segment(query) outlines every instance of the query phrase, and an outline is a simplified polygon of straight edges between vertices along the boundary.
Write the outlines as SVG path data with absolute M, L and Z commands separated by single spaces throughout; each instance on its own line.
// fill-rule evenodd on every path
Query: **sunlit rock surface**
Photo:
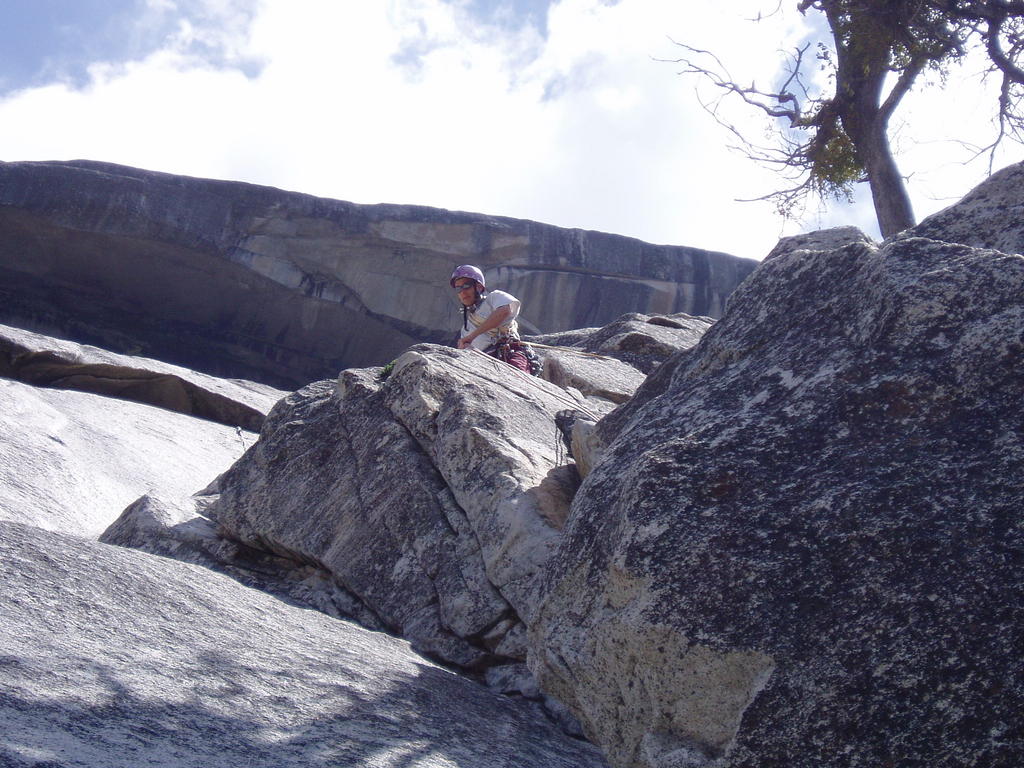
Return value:
M 715 321 L 709 317 L 697 317 L 682 313 L 667 315 L 645 315 L 637 313 L 628 313 L 600 328 L 586 328 L 552 334 L 527 337 L 531 340 L 569 350 L 579 350 L 612 358 L 632 366 L 644 374 L 649 374 L 663 362 L 677 352 L 694 346 Z M 557 350 L 542 350 L 543 354 L 559 354 Z
M 95 538 L 120 515 L 124 508 L 144 493 L 160 493 L 174 497 L 187 496 L 207 485 L 244 453 L 257 439 L 254 433 L 151 406 L 87 393 L 31 386 L 11 379 L 0 378 L 0 518 L 34 525 L 50 530 Z
M 311 768 L 345 765 L 439 768 L 544 766 L 550 768 L 602 768 L 605 764 L 594 746 L 565 736 L 530 703 L 503 696 L 419 657 L 401 640 L 292 606 L 201 567 L 0 521 L 0 764 L 8 768 L 102 768 L 246 766 L 250 768 Z

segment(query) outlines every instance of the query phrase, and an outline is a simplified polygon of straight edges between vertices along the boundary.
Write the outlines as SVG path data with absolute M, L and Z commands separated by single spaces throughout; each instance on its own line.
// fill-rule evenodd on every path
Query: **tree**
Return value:
M 855 182 L 868 182 L 881 234 L 887 237 L 914 225 L 915 221 L 905 183 L 891 151 L 888 132 L 890 119 L 922 73 L 930 69 L 944 76 L 950 64 L 964 57 L 973 46 L 983 46 L 988 56 L 988 75 L 1000 78 L 994 142 L 979 151 L 993 151 L 1004 138 L 1024 139 L 1024 114 L 1020 108 L 1024 88 L 1024 72 L 1019 63 L 1024 47 L 1024 0 L 798 0 L 798 11 L 823 13 L 831 34 L 831 46 L 819 43 L 812 56 L 810 43 L 796 48 L 785 64 L 785 80 L 774 90 L 736 84 L 715 54 L 677 42 L 688 53 L 675 62 L 685 66 L 681 73 L 702 75 L 720 90 L 721 97 L 738 97 L 776 121 L 779 144 L 768 147 L 753 144 L 731 123 L 719 117 L 720 97 L 703 105 L 740 139 L 749 156 L 776 168 L 790 180 L 790 186 L 765 196 L 774 200 L 786 215 L 809 194 L 850 199 Z M 822 70 L 828 75 L 828 87 L 815 86 L 813 77 Z

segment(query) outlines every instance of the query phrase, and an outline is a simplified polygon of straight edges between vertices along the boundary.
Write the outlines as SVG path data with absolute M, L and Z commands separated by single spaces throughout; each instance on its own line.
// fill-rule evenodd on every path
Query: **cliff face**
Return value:
M 473 262 L 485 270 L 489 283 L 524 298 L 524 330 L 544 333 L 604 324 L 629 311 L 719 316 L 729 293 L 753 270 L 756 262 L 700 249 L 653 245 L 615 235 L 564 229 L 533 222 L 411 206 L 354 204 L 246 184 L 181 177 L 92 162 L 0 164 L 0 321 L 126 352 L 136 352 L 219 375 L 243 377 L 290 388 L 332 375 L 344 367 L 385 363 L 414 342 L 447 342 L 458 325 L 458 310 L 446 280 L 457 263 Z

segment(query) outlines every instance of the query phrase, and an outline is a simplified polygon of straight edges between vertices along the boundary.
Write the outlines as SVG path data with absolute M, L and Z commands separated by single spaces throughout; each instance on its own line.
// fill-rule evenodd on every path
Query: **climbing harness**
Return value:
M 543 363 L 539 356 L 525 343 L 518 339 L 508 336 L 500 336 L 496 343 L 488 347 L 484 352 L 489 355 L 498 359 L 519 370 L 526 372 L 535 377 L 540 375 L 543 369 Z

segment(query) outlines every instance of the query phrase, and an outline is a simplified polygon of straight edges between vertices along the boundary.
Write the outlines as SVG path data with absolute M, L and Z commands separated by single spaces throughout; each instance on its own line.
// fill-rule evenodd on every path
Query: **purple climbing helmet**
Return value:
M 481 290 L 486 290 L 485 280 L 483 272 L 475 266 L 466 264 L 456 267 L 451 276 L 450 283 L 454 288 L 456 278 L 467 278 L 476 281 L 479 285 Z

